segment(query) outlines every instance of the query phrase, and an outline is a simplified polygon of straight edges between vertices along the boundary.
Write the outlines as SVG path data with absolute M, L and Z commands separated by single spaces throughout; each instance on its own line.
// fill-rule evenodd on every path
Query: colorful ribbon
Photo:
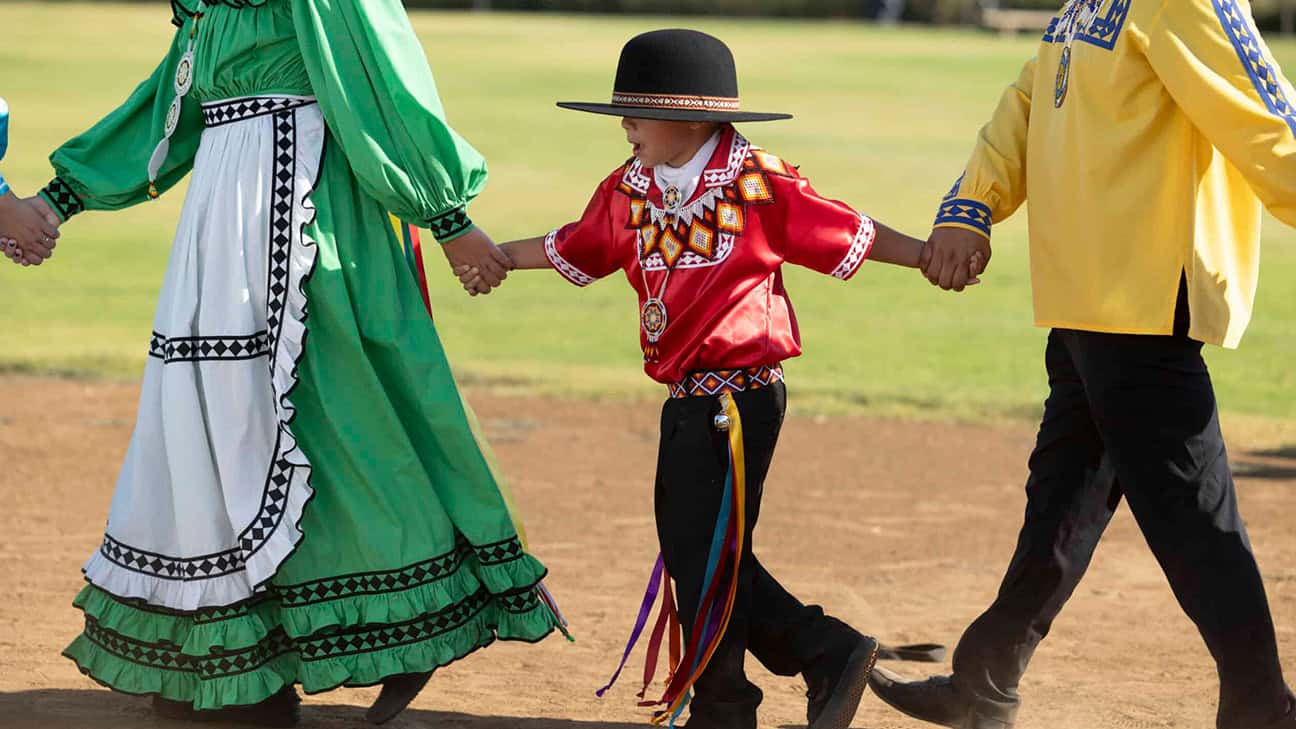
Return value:
M 647 707 L 665 705 L 666 709 L 656 712 L 652 724 L 668 723 L 672 728 L 692 697 L 692 688 L 705 670 L 727 631 L 733 612 L 745 539 L 745 464 L 740 414 L 731 394 L 725 393 L 718 398 L 729 421 L 729 465 L 719 512 L 708 556 L 701 598 L 694 616 L 692 634 L 681 657 L 680 624 L 668 574 L 659 555 L 634 626 L 620 663 L 608 684 L 595 693 L 601 697 L 615 684 L 645 628 L 658 594 L 662 594 L 662 602 L 649 643 L 643 676 L 644 685 L 638 696 L 643 699 L 655 676 L 664 634 L 669 632 L 669 667 L 664 695 L 657 701 L 641 701 L 639 705 Z
M 607 684 L 595 692 L 600 699 L 615 684 L 628 661 L 630 655 L 641 636 L 651 614 L 652 608 L 660 589 L 661 584 L 665 575 L 664 558 L 659 554 L 651 574 L 640 609 L 619 665 Z

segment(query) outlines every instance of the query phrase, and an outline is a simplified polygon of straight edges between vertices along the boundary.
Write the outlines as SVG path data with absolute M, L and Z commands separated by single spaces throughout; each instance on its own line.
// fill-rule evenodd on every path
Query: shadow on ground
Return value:
M 0 726 L 4 729 L 180 729 L 187 726 L 215 729 L 245 727 L 249 725 L 210 722 L 192 723 L 159 719 L 153 715 L 147 698 L 122 695 L 104 690 L 67 689 L 47 689 L 18 692 L 0 692 Z M 411 709 L 384 726 L 391 729 L 643 729 L 643 724 L 584 721 L 556 718 L 535 718 L 479 715 Z M 363 718 L 364 707 L 355 705 L 306 703 L 302 708 L 301 729 L 335 729 L 369 727 Z
M 1289 480 L 1296 479 L 1296 444 L 1268 450 L 1251 452 L 1243 455 L 1233 464 L 1234 476 L 1241 478 L 1251 478 L 1271 480 Z

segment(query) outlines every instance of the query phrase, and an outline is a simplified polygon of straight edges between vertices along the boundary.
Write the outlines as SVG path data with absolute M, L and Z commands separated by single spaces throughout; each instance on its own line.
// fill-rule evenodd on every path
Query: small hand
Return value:
M 470 296 L 488 295 L 491 290 L 488 286 L 483 291 L 484 283 L 480 271 L 476 267 L 465 265 L 455 266 L 453 271 Z
M 920 268 L 931 283 L 945 290 L 962 291 L 971 279 L 976 279 L 986 268 L 992 254 L 989 240 L 976 232 L 959 228 L 936 228 L 932 233 L 920 256 Z
M 976 250 L 968 262 L 968 279 L 966 283 L 967 287 L 981 283 L 978 274 L 980 271 L 984 270 L 985 266 L 981 259 L 981 252 Z
M 511 260 L 491 239 L 482 229 L 475 227 L 467 233 L 442 246 L 444 252 L 453 270 L 465 266 L 477 269 L 481 276 L 481 281 L 475 285 L 474 290 L 478 293 L 486 293 L 498 286 L 507 278 L 507 273 L 512 267 Z
M 0 237 L 0 251 L 8 258 L 16 264 L 22 264 L 23 260 L 23 255 L 21 251 L 17 246 L 17 242 L 10 238 Z
M 57 218 L 40 197 L 20 199 L 10 192 L 0 197 L 0 237 L 5 254 L 17 263 L 24 265 L 38 265 L 51 256 L 59 235 Z

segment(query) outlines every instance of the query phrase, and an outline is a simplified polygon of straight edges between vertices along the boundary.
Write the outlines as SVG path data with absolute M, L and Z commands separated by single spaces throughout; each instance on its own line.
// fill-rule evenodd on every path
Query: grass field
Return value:
M 628 153 L 615 119 L 559 111 L 554 100 L 606 98 L 619 46 L 637 31 L 685 23 L 723 36 L 736 51 L 746 107 L 795 113 L 793 122 L 747 126 L 748 136 L 792 161 L 826 194 L 845 199 L 889 224 L 923 236 L 939 199 L 965 162 L 973 135 L 1034 45 L 1032 39 L 1009 40 L 973 32 L 918 29 L 885 30 L 858 24 L 418 13 L 414 18 L 454 124 L 489 158 L 493 174 L 487 192 L 472 206 L 473 217 L 499 240 L 540 233 L 579 214 L 594 185 Z M 869 265 L 849 286 L 797 269 L 788 275 L 808 354 L 788 367 L 799 407 L 938 417 L 1035 417 L 1043 392 L 1042 331 L 1032 328 L 1023 215 L 997 232 L 995 259 L 984 285 L 960 298 L 934 290 L 915 273 Z M 55 260 L 39 268 L 0 267 L 0 368 L 136 376 L 141 369 L 154 303 L 183 191 L 178 189 L 155 203 L 112 215 L 85 213 L 67 226 Z M 439 259 L 429 259 L 438 322 L 461 378 L 554 393 L 655 397 L 661 393 L 639 371 L 635 306 L 625 282 L 611 279 L 579 292 L 550 273 L 519 273 L 497 295 L 475 300 L 463 296 Z M 10 152 L 2 169 L 20 192 L 31 191 L 49 178 L 48 152 L 114 106 L 151 70 L 170 37 L 166 4 L 0 4 L 0 90 L 12 108 Z M 1290 429 L 1296 414 L 1296 233 L 1269 220 L 1256 318 L 1241 351 L 1209 354 L 1223 406 L 1234 419 Z M 1296 43 L 1275 43 L 1279 59 L 1296 68 Z

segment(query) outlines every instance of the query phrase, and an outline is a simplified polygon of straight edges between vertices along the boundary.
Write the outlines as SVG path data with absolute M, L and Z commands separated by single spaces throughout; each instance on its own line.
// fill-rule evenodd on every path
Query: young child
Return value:
M 692 30 L 662 30 L 634 37 L 622 50 L 611 104 L 559 103 L 569 109 L 619 116 L 635 157 L 606 177 L 580 219 L 546 235 L 503 245 L 517 269 L 553 268 L 579 287 L 621 270 L 638 293 L 646 373 L 670 389 L 664 409 L 655 493 L 657 528 L 665 570 L 674 580 L 687 647 L 667 691 L 657 721 L 674 720 L 693 692 L 688 729 L 754 729 L 762 693 L 744 676 L 744 653 L 749 650 L 773 673 L 806 679 L 811 729 L 846 729 L 852 720 L 878 652 L 877 642 L 789 594 L 753 555 L 751 545 L 763 487 L 785 412 L 782 362 L 801 354 L 797 324 L 782 280 L 782 263 L 795 263 L 845 281 L 868 259 L 917 268 L 924 243 L 886 228 L 844 204 L 819 196 L 793 166 L 747 142 L 729 123 L 786 119 L 789 115 L 740 112 L 734 63 L 729 50 L 720 40 Z M 455 269 L 470 293 L 481 283 L 473 269 Z M 643 629 L 661 570 L 659 564 L 635 634 Z
M 58 236 L 57 219 L 50 215 L 45 215 L 39 207 L 44 203 L 24 201 L 14 194 L 2 175 L 0 175 L 0 252 L 16 263 L 23 265 L 37 265 L 49 256 Z M 0 161 L 7 151 L 8 133 L 8 107 L 4 99 L 0 97 Z

